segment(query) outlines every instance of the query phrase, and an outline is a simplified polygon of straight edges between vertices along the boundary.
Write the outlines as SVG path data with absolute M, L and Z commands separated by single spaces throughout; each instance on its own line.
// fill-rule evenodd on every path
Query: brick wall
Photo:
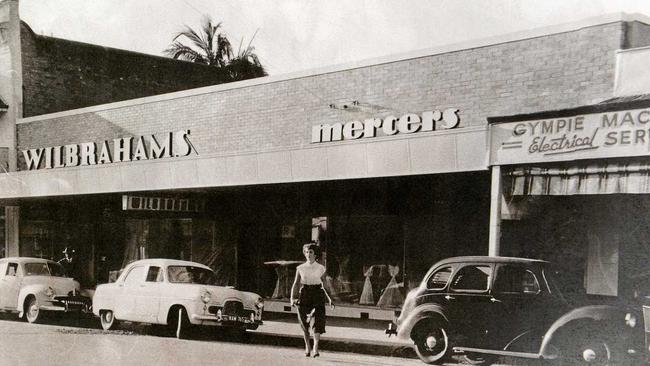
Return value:
M 171 59 L 37 35 L 23 22 L 21 32 L 24 96 L 24 116 L 26 117 L 95 105 L 165 93 L 221 83 L 224 79 L 215 68 Z
M 249 86 L 234 84 L 233 88 L 192 96 L 177 96 L 169 100 L 119 107 L 114 106 L 104 110 L 21 124 L 17 127 L 19 149 L 95 141 L 129 135 L 144 135 L 182 129 L 191 129 L 191 138 L 200 154 L 235 154 L 252 151 L 298 148 L 310 145 L 311 127 L 316 124 L 342 122 L 358 119 L 452 107 L 460 108 L 461 127 L 486 125 L 486 117 L 567 108 L 593 103 L 612 97 L 615 62 L 615 51 L 626 45 L 632 47 L 648 44 L 648 37 L 638 36 L 643 32 L 648 33 L 648 28 L 637 27 L 633 43 L 625 39 L 626 22 L 616 22 L 551 35 L 334 72 Z M 346 110 L 329 108 L 329 104 L 339 104 L 357 99 L 362 105 Z

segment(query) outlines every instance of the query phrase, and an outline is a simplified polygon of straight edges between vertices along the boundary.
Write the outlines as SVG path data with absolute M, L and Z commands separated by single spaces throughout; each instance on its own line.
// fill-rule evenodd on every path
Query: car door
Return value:
M 135 321 L 144 321 L 138 315 L 136 311 L 136 299 L 141 288 L 140 286 L 145 282 L 146 266 L 142 265 L 135 265 L 129 269 L 122 283 L 118 284 L 118 290 L 115 297 L 115 315 L 117 319 Z
M 455 345 L 463 347 L 485 348 L 489 346 L 489 341 L 492 336 L 489 332 L 489 324 L 492 317 L 491 310 L 493 305 L 489 292 L 493 269 L 493 264 L 469 263 L 461 266 L 456 270 L 449 286 L 449 291 L 447 297 L 452 331 L 456 334 Z
M 136 293 L 135 298 L 135 312 L 137 317 L 147 322 L 157 322 L 157 317 L 159 312 L 161 283 L 162 279 L 162 271 L 160 267 L 151 265 L 147 269 L 147 273 L 144 281 L 138 285 L 139 289 Z
M 512 340 L 519 336 L 523 339 L 536 339 L 540 337 L 548 326 L 546 319 L 550 309 L 547 299 L 549 294 L 542 286 L 543 279 L 538 271 L 533 267 L 515 263 L 503 263 L 496 266 L 496 273 L 492 293 L 494 317 L 495 321 L 491 324 L 492 329 L 491 333 L 495 335 L 495 346 L 502 349 Z M 539 347 L 539 342 L 533 342 L 529 345 L 521 342 L 523 348 L 509 349 L 515 351 L 530 352 Z
M 7 261 L 0 266 L 0 275 L 2 276 L 0 279 L 0 307 L 5 309 L 16 310 L 21 283 L 21 273 L 19 264 L 17 262 Z

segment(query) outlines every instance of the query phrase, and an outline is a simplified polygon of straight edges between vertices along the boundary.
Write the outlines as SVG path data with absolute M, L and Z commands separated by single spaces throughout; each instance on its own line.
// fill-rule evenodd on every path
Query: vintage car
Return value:
M 97 286 L 93 299 L 93 313 L 100 318 L 102 327 L 107 330 L 114 328 L 119 321 L 126 321 L 161 325 L 165 325 L 169 333 L 179 338 L 185 338 L 195 325 L 223 326 L 238 330 L 255 329 L 262 324 L 262 316 L 264 304 L 263 299 L 255 293 L 240 291 L 230 287 L 218 286 L 216 275 L 209 267 L 195 262 L 167 259 L 145 259 L 131 263 L 124 268 L 115 282 Z
M 464 357 L 466 362 L 474 364 L 491 363 L 502 357 L 518 359 L 556 360 L 560 365 L 637 365 L 643 343 L 643 334 L 639 313 L 622 305 L 587 305 L 575 306 L 560 290 L 555 272 L 548 262 L 532 259 L 476 256 L 449 258 L 436 263 L 427 273 L 420 285 L 408 294 L 396 324 L 390 324 L 387 333 L 396 333 L 400 338 L 413 341 L 416 353 L 424 363 L 435 364 L 442 363 L 452 357 Z
M 23 257 L 0 258 L 0 310 L 11 312 L 17 312 L 21 319 L 24 315 L 30 323 L 40 322 L 43 318 L 44 312 L 90 312 L 91 302 L 90 298 L 79 294 L 80 284 L 72 278 L 66 277 L 63 267 L 58 263 L 47 259 Z

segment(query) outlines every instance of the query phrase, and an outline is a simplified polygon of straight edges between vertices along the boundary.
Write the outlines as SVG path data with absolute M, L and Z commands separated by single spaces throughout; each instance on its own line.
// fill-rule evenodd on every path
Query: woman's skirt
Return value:
M 301 327 L 305 332 L 312 328 L 314 333 L 325 334 L 325 307 L 326 297 L 322 285 L 303 285 L 300 290 L 298 306 L 298 316 Z

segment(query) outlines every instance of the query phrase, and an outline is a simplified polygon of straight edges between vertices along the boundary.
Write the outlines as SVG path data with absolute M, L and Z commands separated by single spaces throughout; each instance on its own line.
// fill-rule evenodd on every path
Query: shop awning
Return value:
M 563 167 L 518 167 L 506 172 L 505 189 L 504 194 L 512 196 L 566 195 L 605 194 L 637 194 L 650 193 L 650 161 L 638 162 L 624 162 L 608 163 L 600 161 L 596 163 L 579 165 L 575 163 L 571 166 L 567 165 Z
M 8 106 L 0 97 L 0 112 L 6 112 L 8 110 Z

